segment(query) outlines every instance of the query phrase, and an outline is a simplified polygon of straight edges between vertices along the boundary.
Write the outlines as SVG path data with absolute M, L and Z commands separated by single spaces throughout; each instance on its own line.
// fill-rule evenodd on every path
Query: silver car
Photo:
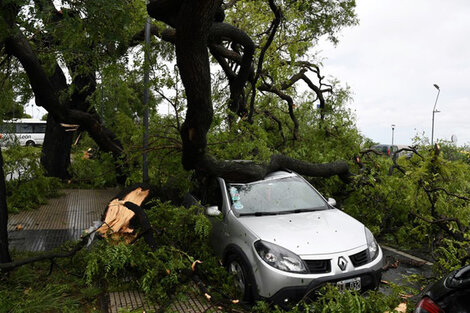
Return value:
M 383 254 L 373 235 L 363 224 L 336 208 L 334 199 L 326 199 L 298 174 L 286 171 L 278 171 L 268 175 L 265 179 L 245 184 L 239 183 L 229 183 L 220 178 L 205 202 L 210 205 L 206 211 L 213 223 L 211 243 L 227 268 L 234 276 L 236 285 L 246 300 L 264 299 L 276 304 L 295 303 L 312 290 L 325 283 L 332 283 L 343 289 L 363 290 L 376 288 L 380 282 L 383 263 Z

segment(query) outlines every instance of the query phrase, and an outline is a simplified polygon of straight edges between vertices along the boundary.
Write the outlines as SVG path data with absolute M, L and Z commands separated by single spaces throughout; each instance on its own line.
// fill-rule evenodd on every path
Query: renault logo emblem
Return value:
M 339 268 L 343 271 L 345 271 L 348 262 L 347 261 L 344 257 L 343 258 L 342 256 L 338 258 L 338 264 Z

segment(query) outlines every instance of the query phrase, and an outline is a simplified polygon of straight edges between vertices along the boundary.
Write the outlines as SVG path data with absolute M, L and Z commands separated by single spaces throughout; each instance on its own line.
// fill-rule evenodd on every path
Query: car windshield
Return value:
M 228 187 L 232 210 L 241 216 L 246 215 L 265 215 L 291 213 L 327 209 L 328 207 L 323 198 L 307 183 L 299 177 L 288 177 L 284 178 L 264 181 L 247 184 L 229 184 Z

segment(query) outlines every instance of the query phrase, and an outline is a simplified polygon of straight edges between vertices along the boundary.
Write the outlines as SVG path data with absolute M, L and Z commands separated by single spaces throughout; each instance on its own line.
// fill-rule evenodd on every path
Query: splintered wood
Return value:
M 132 242 L 138 235 L 134 233 L 134 229 L 130 228 L 129 225 L 131 220 L 135 215 L 135 213 L 127 208 L 124 204 L 126 202 L 131 202 L 139 206 L 140 206 L 145 199 L 149 195 L 149 190 L 144 190 L 140 187 L 127 194 L 122 200 L 114 199 L 109 203 L 106 213 L 104 223 L 97 231 L 104 237 L 109 237 L 116 240 L 123 239 L 128 243 Z

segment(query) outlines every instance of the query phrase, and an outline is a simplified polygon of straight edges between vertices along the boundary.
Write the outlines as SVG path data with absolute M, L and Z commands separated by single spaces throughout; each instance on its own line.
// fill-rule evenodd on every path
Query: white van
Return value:
M 16 142 L 21 145 L 31 146 L 42 145 L 44 141 L 44 139 L 46 128 L 46 121 L 43 121 L 35 119 L 16 119 L 12 120 L 3 121 L 0 125 L 0 146 L 6 146 Z

